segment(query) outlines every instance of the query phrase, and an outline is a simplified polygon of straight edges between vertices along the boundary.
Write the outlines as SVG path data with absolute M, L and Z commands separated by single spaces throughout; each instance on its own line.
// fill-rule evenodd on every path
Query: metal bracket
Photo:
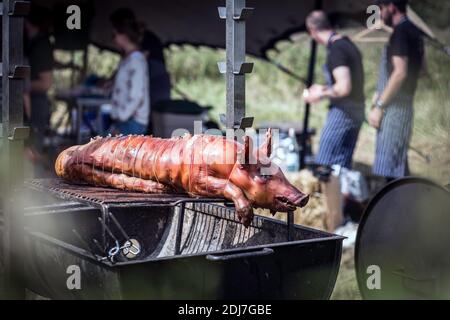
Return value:
M 226 63 L 225 61 L 221 61 L 217 63 L 218 65 L 219 72 L 222 74 L 226 74 Z
M 252 127 L 254 122 L 254 117 L 245 117 L 240 120 L 239 129 L 244 129 Z
M 12 10 L 7 10 L 8 11 L 8 15 L 13 16 L 25 16 L 29 14 L 31 6 L 29 1 L 14 1 L 13 3 Z M 0 15 L 3 15 L 6 10 L 5 11 L 4 8 L 4 4 L 0 2 Z
M 226 7 L 218 7 L 218 11 L 220 19 L 226 19 Z
M 11 141 L 25 140 L 28 139 L 30 132 L 30 128 L 28 127 L 14 127 L 12 133 L 12 135 L 7 138 Z
M 237 75 L 241 75 L 250 73 L 254 70 L 253 69 L 254 64 L 249 62 L 244 62 L 240 64 L 239 69 L 234 71 L 234 74 Z
M 252 16 L 254 8 L 248 7 L 243 7 L 238 14 L 234 14 L 233 17 L 234 20 L 242 21 L 246 20 Z M 218 7 L 218 9 L 219 17 L 222 19 L 226 19 L 227 13 L 226 7 Z
M 30 68 L 29 66 L 21 65 L 14 65 L 12 69 L 12 73 L 11 71 L 8 76 L 11 79 L 25 79 L 29 77 L 30 75 Z M 0 63 L 0 77 L 3 77 L 3 63 Z
M 30 68 L 29 66 L 21 65 L 17 65 L 13 66 L 13 71 L 9 73 L 9 78 L 14 79 L 25 79 L 29 77 L 30 75 Z
M 247 128 L 251 128 L 253 125 L 254 121 L 254 117 L 243 117 L 242 119 L 241 117 L 239 124 L 234 127 L 234 129 L 239 129 L 244 130 Z M 227 117 L 225 114 L 221 114 L 219 115 L 220 119 L 220 122 L 225 125 L 227 124 Z
M 226 103 L 227 115 L 225 123 L 226 127 L 234 129 L 247 126 L 250 122 L 241 120 L 245 117 L 245 74 L 253 72 L 253 63 L 245 62 L 246 57 L 245 34 L 246 30 L 245 21 L 252 13 L 254 9 L 245 6 L 246 0 L 226 0 L 226 7 L 218 7 L 219 17 L 226 20 L 226 62 L 222 61 L 218 63 L 219 72 L 226 75 L 226 85 L 227 89 L 226 98 Z
M 233 71 L 233 74 L 238 75 L 242 75 L 250 73 L 252 73 L 254 65 L 253 63 L 248 62 L 245 62 L 241 63 L 238 69 Z M 221 61 L 217 63 L 218 65 L 219 72 L 222 74 L 226 74 L 227 71 L 226 66 L 226 62 L 222 61 Z
M 239 14 L 235 14 L 233 18 L 235 20 L 241 21 L 246 20 L 252 16 L 254 8 L 246 7 L 245 7 L 241 9 Z
M 13 3 L 13 7 L 12 9 L 9 13 L 9 15 L 16 16 L 25 16 L 29 14 L 31 6 L 29 1 L 16 1 Z

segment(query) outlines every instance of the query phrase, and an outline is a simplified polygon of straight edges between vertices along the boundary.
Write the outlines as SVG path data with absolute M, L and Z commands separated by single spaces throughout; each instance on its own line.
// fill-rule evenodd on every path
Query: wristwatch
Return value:
M 382 100 L 381 99 L 377 99 L 375 103 L 375 107 L 381 110 L 384 110 L 384 104 Z

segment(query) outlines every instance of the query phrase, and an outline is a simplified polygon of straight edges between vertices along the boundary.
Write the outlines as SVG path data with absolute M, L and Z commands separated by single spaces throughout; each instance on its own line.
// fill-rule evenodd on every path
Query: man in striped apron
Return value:
M 385 48 L 380 62 L 379 77 L 373 106 L 369 116 L 369 124 L 377 129 L 377 136 L 375 160 L 372 172 L 377 175 L 386 177 L 388 181 L 408 175 L 409 171 L 407 157 L 408 148 L 412 133 L 413 121 L 413 101 L 421 68 L 423 64 L 424 52 L 422 33 L 413 23 L 409 21 L 406 14 L 408 0 L 378 0 L 377 2 L 381 9 L 381 16 L 385 24 L 395 28 Z
M 326 122 L 322 131 L 318 153 L 315 160 L 316 164 L 320 165 L 320 171 L 326 173 L 322 183 L 322 188 L 327 206 L 327 228 L 331 231 L 340 226 L 343 221 L 341 194 L 339 179 L 337 175 L 331 174 L 331 166 L 351 168 L 353 154 L 361 125 L 364 119 L 364 75 L 361 55 L 357 47 L 348 38 L 335 33 L 324 11 L 314 11 L 307 17 L 306 24 L 312 38 L 327 48 L 327 58 L 324 68 L 327 85 L 314 85 L 304 92 L 304 101 L 314 104 L 323 99 L 330 99 L 330 105 Z

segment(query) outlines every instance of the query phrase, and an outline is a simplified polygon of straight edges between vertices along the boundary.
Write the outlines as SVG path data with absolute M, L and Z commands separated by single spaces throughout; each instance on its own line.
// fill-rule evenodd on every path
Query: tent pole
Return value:
M 306 168 L 305 160 L 306 156 L 309 126 L 310 104 L 306 102 L 305 107 L 305 111 L 303 125 L 303 132 L 301 138 L 300 165 L 300 169 Z M 311 39 L 310 52 L 310 58 L 308 68 L 308 73 L 307 77 L 306 86 L 308 88 L 313 84 L 314 80 L 314 71 L 316 62 L 317 50 L 317 44 L 315 40 Z M 320 10 L 322 7 L 322 0 L 315 0 L 315 10 Z
M 83 64 L 80 79 L 85 79 L 87 75 L 88 71 L 89 63 L 89 55 L 88 57 L 89 51 L 89 45 L 85 45 L 87 46 L 83 49 Z
M 303 84 L 305 84 L 307 83 L 307 79 L 297 74 L 293 71 L 284 65 L 278 62 L 271 60 L 266 60 L 276 67 L 282 72 L 291 77 L 299 82 Z

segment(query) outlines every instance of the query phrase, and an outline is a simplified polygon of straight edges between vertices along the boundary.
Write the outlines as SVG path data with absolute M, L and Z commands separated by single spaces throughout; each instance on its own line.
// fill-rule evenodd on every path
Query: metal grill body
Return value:
M 27 234 L 27 285 L 30 290 L 49 298 L 74 298 L 127 299 L 131 298 L 162 299 L 266 298 L 285 299 L 325 299 L 329 297 L 334 286 L 339 266 L 343 237 L 296 225 L 289 228 L 286 223 L 257 215 L 250 227 L 246 228 L 239 222 L 233 208 L 222 199 L 191 198 L 184 195 L 151 195 L 127 192 L 111 189 L 72 185 L 59 180 L 34 180 L 26 183 L 29 194 L 28 198 L 34 205 L 26 208 Z M 68 290 L 66 283 L 68 277 L 67 268 L 72 265 L 78 265 L 82 271 L 82 290 Z M 125 248 L 127 241 L 137 246 Z M 136 254 L 130 254 L 129 249 Z

